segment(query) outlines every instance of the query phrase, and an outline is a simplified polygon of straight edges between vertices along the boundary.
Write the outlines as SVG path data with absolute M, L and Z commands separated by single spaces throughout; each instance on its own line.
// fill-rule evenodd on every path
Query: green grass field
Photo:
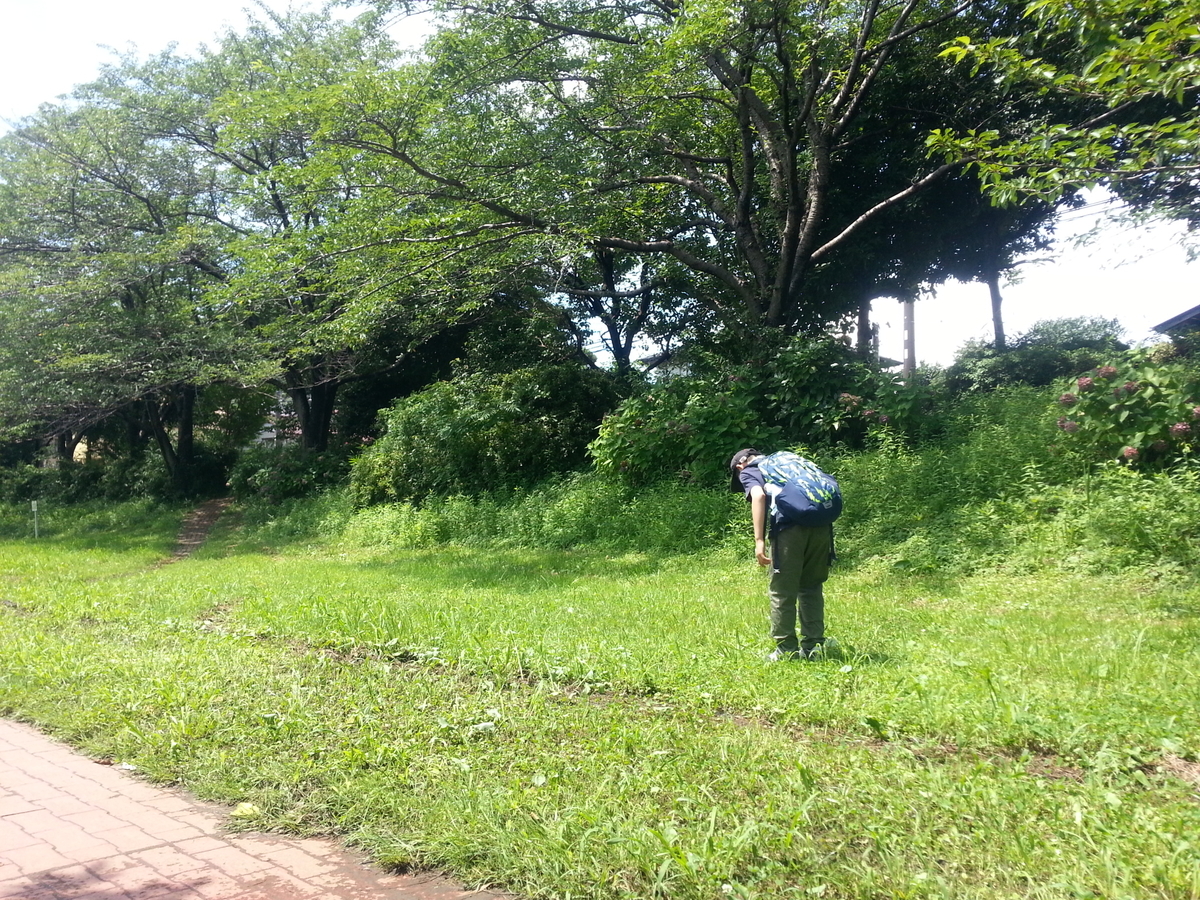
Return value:
M 236 821 L 250 828 L 337 834 L 395 868 L 438 868 L 466 881 L 545 898 L 924 898 L 1198 898 L 1200 882 L 1200 591 L 1132 576 L 1033 575 L 906 578 L 853 568 L 836 572 L 827 589 L 829 629 L 841 648 L 821 662 L 767 664 L 765 577 L 745 552 L 723 549 L 692 555 L 457 546 L 405 550 L 326 538 L 288 544 L 227 525 L 191 560 L 155 567 L 169 551 L 181 510 L 158 510 L 135 518 L 91 512 L 43 537 L 0 542 L 0 713 L 35 723 L 94 755 L 130 763 L 151 778 L 238 806 Z

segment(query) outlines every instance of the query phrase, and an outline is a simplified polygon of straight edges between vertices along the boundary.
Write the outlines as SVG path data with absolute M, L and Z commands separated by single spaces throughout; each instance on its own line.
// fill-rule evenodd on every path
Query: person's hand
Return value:
M 765 546 L 765 542 L 756 542 L 756 558 L 759 565 L 764 567 L 770 565 L 771 560 L 770 559 L 766 552 Z

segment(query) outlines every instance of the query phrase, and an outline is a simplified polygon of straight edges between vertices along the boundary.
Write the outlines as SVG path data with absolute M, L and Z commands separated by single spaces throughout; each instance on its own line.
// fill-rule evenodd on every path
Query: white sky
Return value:
M 184 53 L 212 40 L 225 24 L 239 28 L 253 4 L 244 0 L 208 0 L 192 3 L 167 0 L 0 0 L 0 120 L 14 121 L 92 77 L 112 55 L 105 47 L 150 54 L 175 41 Z M 1188 264 L 1175 225 L 1138 229 L 1105 226 L 1098 240 L 1079 249 L 1066 242 L 1052 254 L 1055 259 L 1021 267 L 1017 283 L 1004 288 L 1005 331 L 1012 337 L 1042 319 L 1087 316 L 1119 319 L 1131 340 L 1147 340 L 1150 327 L 1200 303 L 1200 262 Z M 947 364 L 964 340 L 991 337 L 990 303 L 986 285 L 950 283 L 916 305 L 916 346 L 918 361 Z M 892 300 L 876 301 L 873 316 L 880 325 L 881 355 L 901 360 L 903 339 L 900 305 Z M 1099 217 L 1075 213 L 1059 234 L 1089 231 Z M 286 9 L 287 0 L 269 0 L 268 7 Z M 317 4 L 301 2 L 292 5 L 309 9 Z
M 114 58 L 106 47 L 124 51 L 134 46 L 144 56 L 161 50 L 174 41 L 184 52 L 211 41 L 224 25 L 239 26 L 246 20 L 242 10 L 254 6 L 247 0 L 202 0 L 198 3 L 173 0 L 0 0 L 0 118 L 10 121 L 36 111 L 38 105 L 69 91 L 74 85 L 91 80 L 101 64 Z M 287 3 L 271 3 L 282 9 Z
M 1091 316 L 1118 320 L 1124 328 L 1126 340 L 1137 343 L 1163 340 L 1149 328 L 1200 304 L 1200 262 L 1190 263 L 1183 242 L 1185 231 L 1178 223 L 1161 223 L 1140 227 L 1112 220 L 1103 205 L 1068 214 L 1058 227 L 1058 247 L 1014 271 L 1015 279 L 1002 286 L 1004 332 L 1011 339 L 1040 320 Z M 915 303 L 915 341 L 917 361 L 947 365 L 963 342 L 974 339 L 992 340 L 991 301 L 986 284 L 949 282 Z M 903 360 L 903 325 L 901 304 L 885 299 L 874 302 L 871 319 L 879 324 L 881 357 Z M 1079 238 L 1094 232 L 1089 239 L 1079 242 Z
M 1182 225 L 1170 222 L 1134 226 L 1110 216 L 1115 209 L 1098 202 L 1093 208 L 1068 213 L 1057 229 L 1058 247 L 1015 270 L 1013 279 L 1001 287 L 1004 332 L 1010 339 L 1041 320 L 1091 316 L 1118 320 L 1124 327 L 1127 342 L 1141 343 L 1163 341 L 1150 327 L 1200 304 L 1200 262 L 1189 263 Z M 986 284 L 951 282 L 918 300 L 913 314 L 918 362 L 947 365 L 963 342 L 974 340 L 992 341 L 991 300 Z M 875 300 L 870 317 L 880 325 L 880 355 L 895 360 L 904 359 L 904 319 L 899 301 Z

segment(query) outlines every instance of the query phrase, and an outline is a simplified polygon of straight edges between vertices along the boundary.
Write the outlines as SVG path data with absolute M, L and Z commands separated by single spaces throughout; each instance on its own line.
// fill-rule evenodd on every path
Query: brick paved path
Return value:
M 499 900 L 501 895 L 463 891 L 438 879 L 384 874 L 328 841 L 257 834 L 230 835 L 223 832 L 226 810 L 138 781 L 125 772 L 95 763 L 24 725 L 0 719 L 0 898 L 27 900 L 285 900 L 320 898 L 335 900 Z

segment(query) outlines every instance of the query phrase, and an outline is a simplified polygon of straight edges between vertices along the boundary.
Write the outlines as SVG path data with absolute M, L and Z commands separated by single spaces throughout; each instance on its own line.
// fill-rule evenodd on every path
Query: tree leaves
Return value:
M 1013 85 L 1030 85 L 1049 97 L 1074 98 L 1083 102 L 1068 119 L 1054 117 L 1070 110 L 1048 111 L 1041 125 L 1021 135 L 945 130 L 931 136 L 930 149 L 941 158 L 970 161 L 996 201 L 1008 203 L 1028 194 L 1053 199 L 1080 186 L 1109 185 L 1129 199 L 1190 219 L 1196 219 L 1194 176 L 1200 168 L 1195 150 L 1200 144 L 1200 122 L 1195 101 L 1200 92 L 1200 7 L 1195 0 L 1157 0 L 1148 4 L 1111 0 L 1082 6 L 1061 0 L 1034 0 L 1025 6 L 1025 16 L 1037 23 L 1039 43 L 1008 38 L 979 42 L 963 36 L 947 45 L 942 55 Z

